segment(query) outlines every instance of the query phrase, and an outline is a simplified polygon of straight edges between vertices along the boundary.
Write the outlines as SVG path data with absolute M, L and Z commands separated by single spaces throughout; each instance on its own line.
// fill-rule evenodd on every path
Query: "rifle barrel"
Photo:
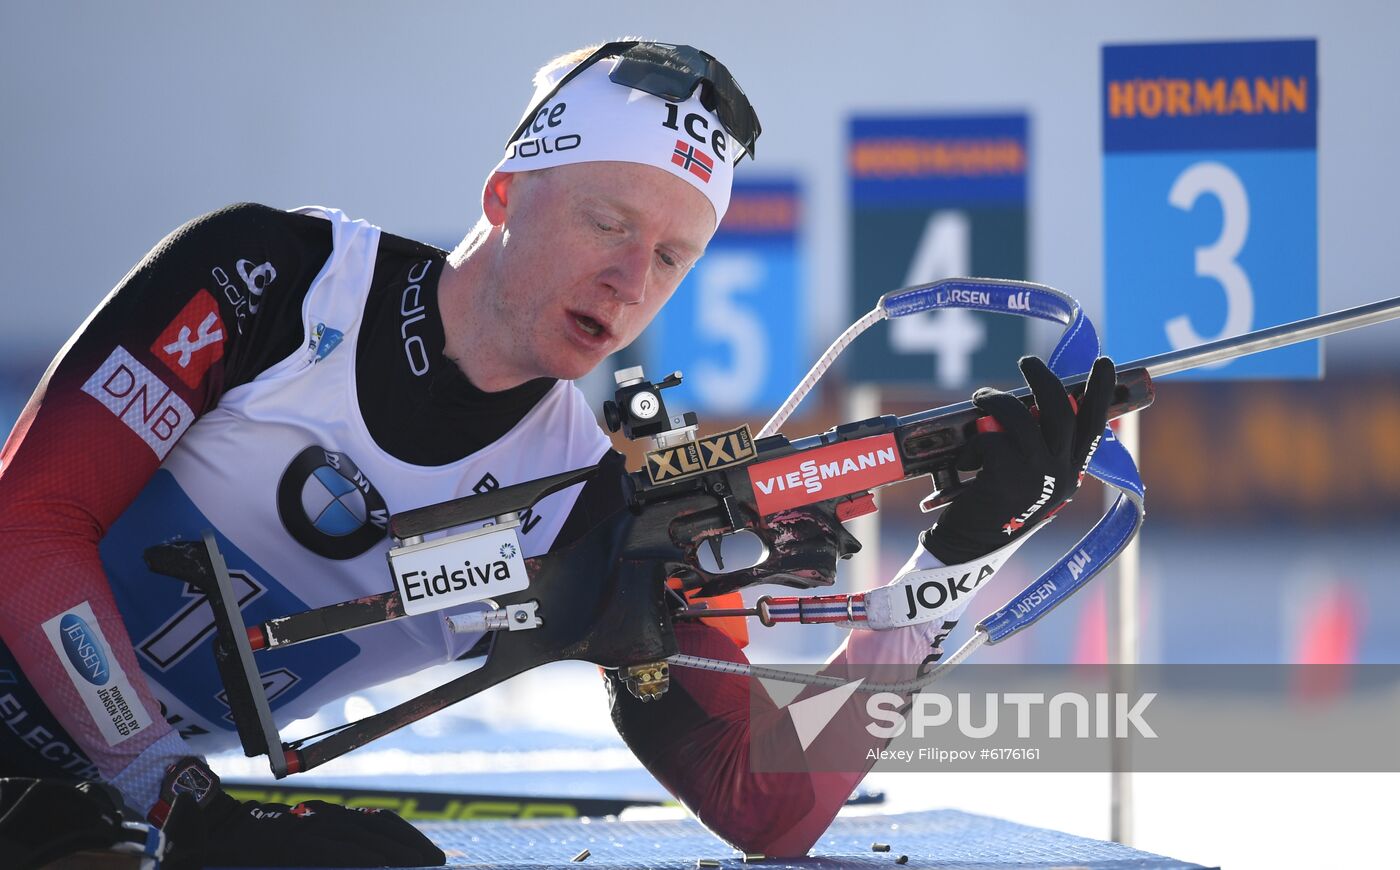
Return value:
M 1153 379 L 1171 374 L 1353 329 L 1400 318 L 1400 296 L 1309 318 L 1146 358 L 1118 366 L 1120 372 L 1136 368 L 1146 368 Z

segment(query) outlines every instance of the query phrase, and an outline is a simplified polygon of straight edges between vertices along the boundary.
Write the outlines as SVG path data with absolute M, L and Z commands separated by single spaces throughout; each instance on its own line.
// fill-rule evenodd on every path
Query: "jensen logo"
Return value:
M 88 601 L 84 601 L 42 623 L 43 634 L 50 642 L 60 664 L 97 728 L 109 746 L 115 746 L 150 727 L 153 721 L 103 635 L 101 626 Z
M 80 675 L 92 685 L 103 686 L 110 680 L 110 672 L 106 657 L 102 651 L 86 621 L 77 615 L 70 613 L 62 618 L 59 624 L 59 632 L 63 648 L 73 666 Z
M 702 438 L 697 441 L 648 453 L 646 457 L 648 474 L 653 484 L 668 483 L 704 472 L 739 464 L 755 458 L 756 454 L 750 429 L 746 426 Z
M 893 434 L 885 434 L 813 449 L 752 466 L 749 472 L 760 514 L 767 514 L 864 490 L 902 479 L 903 471 Z

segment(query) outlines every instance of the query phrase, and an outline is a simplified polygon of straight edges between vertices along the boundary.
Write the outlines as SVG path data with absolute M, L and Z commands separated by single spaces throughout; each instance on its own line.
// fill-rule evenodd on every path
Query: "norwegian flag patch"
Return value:
M 711 157 L 696 147 L 678 139 L 671 159 L 674 164 L 690 172 L 706 183 L 711 179 L 714 163 Z

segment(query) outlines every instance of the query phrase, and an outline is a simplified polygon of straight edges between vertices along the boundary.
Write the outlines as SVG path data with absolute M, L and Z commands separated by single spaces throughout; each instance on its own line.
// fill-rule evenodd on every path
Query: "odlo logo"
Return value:
M 546 105 L 541 107 L 534 116 L 530 124 L 522 133 L 521 138 L 509 143 L 507 158 L 529 158 L 577 148 L 582 144 L 582 135 L 574 133 L 551 136 L 563 122 L 562 117 L 567 109 L 567 103 L 562 101 L 552 106 Z
M 87 622 L 77 615 L 70 613 L 62 618 L 59 624 L 59 632 L 63 648 L 73 666 L 86 681 L 96 686 L 103 686 L 110 681 L 110 671 L 106 657 Z

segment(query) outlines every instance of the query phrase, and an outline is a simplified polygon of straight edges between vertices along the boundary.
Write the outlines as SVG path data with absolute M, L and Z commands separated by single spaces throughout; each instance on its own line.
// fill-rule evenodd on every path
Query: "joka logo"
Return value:
M 671 159 L 674 164 L 692 173 L 703 182 L 708 183 L 712 175 L 714 163 L 712 158 L 696 147 L 681 140 L 677 140 Z
M 311 551 L 326 558 L 341 560 L 354 558 L 369 550 L 385 536 L 389 517 L 385 502 L 372 484 L 347 455 L 312 445 L 300 452 L 290 463 L 279 481 L 277 496 L 279 515 L 284 526 L 294 539 Z
M 696 441 L 648 453 L 646 457 L 648 474 L 653 483 L 668 483 L 696 474 L 741 463 L 751 459 L 756 455 L 750 428 L 746 426 L 704 437 Z
M 760 513 L 764 515 L 864 490 L 902 479 L 903 471 L 893 434 L 884 434 L 807 450 L 750 467 L 749 473 Z
M 936 611 L 952 608 L 944 605 L 956 604 L 960 596 L 969 596 L 988 578 L 994 574 L 996 569 L 990 564 L 983 564 L 977 571 L 977 576 L 973 579 L 973 572 L 969 571 L 960 575 L 954 574 L 921 583 L 916 589 L 911 585 L 905 585 L 908 612 L 904 618 L 913 619 L 921 609 Z

